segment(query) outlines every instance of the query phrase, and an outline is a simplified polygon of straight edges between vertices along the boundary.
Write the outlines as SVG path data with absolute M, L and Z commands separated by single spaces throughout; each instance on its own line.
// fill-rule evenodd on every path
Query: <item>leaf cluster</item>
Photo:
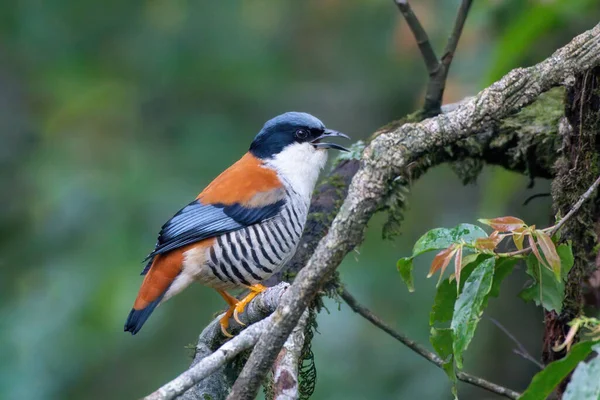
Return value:
M 554 227 L 538 229 L 515 217 L 502 217 L 491 219 L 481 219 L 480 222 L 491 227 L 494 231 L 488 234 L 480 227 L 470 224 L 461 224 L 453 228 L 435 228 L 425 233 L 414 245 L 412 255 L 398 260 L 397 269 L 410 292 L 414 291 L 413 266 L 414 258 L 428 252 L 438 251 L 430 266 L 428 278 L 439 272 L 437 290 L 429 319 L 431 344 L 444 363 L 443 367 L 452 383 L 452 392 L 457 398 L 456 373 L 463 368 L 464 354 L 472 340 L 482 315 L 487 306 L 489 298 L 499 296 L 501 283 L 513 270 L 518 261 L 526 260 L 526 273 L 533 279 L 519 296 L 526 301 L 532 301 L 548 310 L 560 312 L 564 298 L 565 280 L 573 264 L 571 243 L 556 244 L 560 237 L 554 234 Z M 561 359 L 564 365 L 545 369 L 532 382 L 532 393 L 544 393 L 550 387 L 550 391 L 592 351 L 592 341 L 575 345 L 567 361 Z M 599 335 L 600 323 L 588 318 L 572 324 L 571 342 L 578 328 L 584 327 Z M 592 362 L 578 366 L 580 379 L 595 371 L 599 366 Z M 499 244 L 505 239 L 510 240 L 516 249 L 512 252 L 504 253 L 498 251 Z M 453 259 L 453 272 L 447 278 L 444 273 Z M 587 391 L 597 390 L 595 385 L 588 385 Z M 570 347 L 570 343 L 565 343 L 562 347 Z

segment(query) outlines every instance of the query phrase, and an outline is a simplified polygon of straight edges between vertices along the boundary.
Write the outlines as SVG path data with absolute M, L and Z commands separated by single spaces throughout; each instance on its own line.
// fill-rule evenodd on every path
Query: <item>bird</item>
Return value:
M 220 320 L 221 329 L 224 335 L 230 337 L 228 320 L 232 317 L 242 325 L 239 316 L 254 297 L 267 289 L 261 283 L 280 270 L 294 256 L 304 228 L 312 195 L 320 173 L 326 163 L 329 149 L 349 151 L 346 147 L 325 141 L 332 137 L 350 138 L 345 134 L 327 128 L 318 118 L 304 112 L 286 112 L 267 121 L 252 141 L 248 151 L 236 162 L 218 176 L 190 203 L 181 209 L 162 226 L 154 250 L 145 258 L 146 265 L 142 272 L 144 278 L 123 330 L 136 335 L 157 306 L 179 293 L 194 282 L 215 289 L 228 304 L 228 309 Z M 240 300 L 228 293 L 229 289 L 249 289 L 248 295 Z

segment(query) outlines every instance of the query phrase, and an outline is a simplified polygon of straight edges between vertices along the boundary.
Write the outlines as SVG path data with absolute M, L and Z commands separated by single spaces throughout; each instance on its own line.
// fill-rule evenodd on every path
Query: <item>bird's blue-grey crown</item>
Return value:
M 257 134 L 252 143 L 249 151 L 255 156 L 262 159 L 268 159 L 273 157 L 288 146 L 298 143 L 310 143 L 316 148 L 326 149 L 331 148 L 345 151 L 349 150 L 339 145 L 332 143 L 325 143 L 321 141 L 328 137 L 342 137 L 350 139 L 347 135 L 326 128 L 324 124 L 317 118 L 307 113 L 299 112 L 288 112 L 273 118 L 265 123 L 261 131 Z

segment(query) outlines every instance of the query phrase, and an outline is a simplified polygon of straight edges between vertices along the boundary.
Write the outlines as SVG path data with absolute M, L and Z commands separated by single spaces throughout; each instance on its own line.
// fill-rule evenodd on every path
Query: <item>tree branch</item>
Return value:
M 426 116 L 432 116 L 437 115 L 440 111 L 447 78 L 452 61 L 472 2 L 472 0 L 463 0 L 459 9 L 452 32 L 449 38 L 441 59 L 439 68 L 431 78 L 428 84 L 425 97 L 424 112 Z
M 395 3 L 405 19 L 410 29 L 414 36 L 421 53 L 427 69 L 429 76 L 433 77 L 440 66 L 440 63 L 433 49 L 427 34 L 420 22 L 414 13 L 408 1 L 409 0 L 395 0 Z
M 296 400 L 299 396 L 299 385 L 298 370 L 305 339 L 304 335 L 309 311 L 305 311 L 303 316 L 286 341 L 273 366 L 273 400 Z
M 440 62 L 439 67 L 431 78 L 428 84 L 425 97 L 424 112 L 425 116 L 433 116 L 439 114 L 440 111 L 447 78 L 452 61 L 470 8 L 473 0 L 463 0 L 460 5 L 452 32 L 449 37 Z
M 239 318 L 249 327 L 245 329 L 232 318 L 230 320 L 230 328 L 232 333 L 237 334 L 234 338 L 224 343 L 227 339 L 222 334 L 220 327 L 220 320 L 222 314 L 212 321 L 200 334 L 193 363 L 187 371 L 146 397 L 145 400 L 166 400 L 173 399 L 185 393 L 183 399 L 204 399 L 206 394 L 214 398 L 223 398 L 228 394 L 230 384 L 225 375 L 224 366 L 242 352 L 252 347 L 256 342 L 270 320 L 270 314 L 276 309 L 282 295 L 290 285 L 286 283 L 282 283 L 258 295 L 248 306 Z M 195 387 L 186 393 L 193 386 Z
M 379 209 L 393 179 L 405 171 L 407 166 L 419 158 L 487 129 L 497 121 L 519 110 L 532 102 L 542 93 L 555 86 L 573 82 L 575 75 L 600 64 L 600 24 L 577 37 L 546 60 L 532 67 L 514 70 L 497 82 L 460 106 L 450 113 L 426 120 L 421 123 L 403 125 L 395 129 L 380 134 L 364 151 L 360 168 L 354 177 L 347 197 L 328 233 L 318 246 L 305 268 L 300 271 L 293 284 L 285 293 L 266 331 L 262 334 L 242 372 L 233 387 L 229 399 L 253 399 L 265 375 L 271 367 L 279 351 L 309 303 L 316 294 L 320 286 L 336 268 L 347 253 L 351 251 L 362 241 L 365 227 L 371 216 Z
M 340 295 L 352 310 L 362 316 L 374 325 L 384 331 L 421 356 L 435 365 L 439 368 L 443 368 L 444 361 L 436 355 L 403 334 L 393 329 L 366 307 L 358 302 L 354 296 L 347 291 L 344 287 Z M 521 394 L 512 390 L 473 375 L 459 371 L 456 375 L 459 380 L 466 382 L 502 396 L 512 399 L 517 399 Z
M 472 4 L 472 0 L 463 0 L 459 9 L 455 22 L 454 26 L 445 48 L 441 59 L 441 63 L 446 67 L 446 74 L 449 67 L 453 59 L 459 40 L 471 6 Z
M 423 109 L 424 116 L 431 117 L 440 113 L 447 76 L 467 17 L 473 0 L 463 0 L 459 9 L 452 32 L 449 37 L 441 59 L 436 56 L 426 32 L 420 23 L 407 0 L 395 0 L 396 5 L 405 18 L 408 25 L 414 36 L 423 58 L 430 78 L 428 84 L 425 97 L 425 103 Z
M 436 165 L 446 162 L 472 160 L 481 165 L 500 165 L 508 170 L 526 174 L 532 179 L 538 177 L 550 179 L 554 176 L 553 168 L 561 142 L 561 138 L 558 129 L 559 120 L 564 116 L 562 100 L 564 94 L 562 89 L 558 88 L 541 95 L 533 104 L 516 114 L 494 122 L 492 126 L 485 130 L 425 156 L 417 163 L 425 165 Z M 271 286 L 283 281 L 289 281 L 305 266 L 315 250 L 319 242 L 327 233 L 347 194 L 350 183 L 360 166 L 360 154 L 357 150 L 350 158 L 344 158 L 335 162 L 335 166 L 315 190 L 309 211 L 309 216 L 299 246 L 292 260 L 283 268 L 269 279 L 266 284 Z M 447 114 L 457 109 L 465 101 L 442 106 L 442 113 Z M 374 138 L 399 126 L 403 123 L 393 123 L 375 132 Z M 460 176 L 465 181 L 472 181 L 475 177 Z M 352 148 L 365 148 L 358 143 Z M 418 177 L 411 175 L 412 182 Z M 472 171 L 476 175 L 480 170 Z
M 234 359 L 237 355 L 253 346 L 257 341 L 264 329 L 271 320 L 272 316 L 266 318 L 251 325 L 241 333 L 226 343 L 213 353 L 204 358 L 202 361 L 156 391 L 145 398 L 145 400 L 171 400 L 182 394 L 196 383 L 207 377 L 215 372 L 221 367 Z

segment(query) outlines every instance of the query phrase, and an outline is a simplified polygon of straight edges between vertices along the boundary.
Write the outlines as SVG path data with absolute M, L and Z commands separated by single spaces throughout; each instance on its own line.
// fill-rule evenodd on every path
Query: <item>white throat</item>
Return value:
M 294 143 L 285 148 L 272 159 L 266 162 L 267 165 L 276 170 L 280 177 L 308 202 L 310 200 L 320 172 L 326 163 L 327 159 L 327 150 L 321 149 L 317 150 L 309 143 Z

